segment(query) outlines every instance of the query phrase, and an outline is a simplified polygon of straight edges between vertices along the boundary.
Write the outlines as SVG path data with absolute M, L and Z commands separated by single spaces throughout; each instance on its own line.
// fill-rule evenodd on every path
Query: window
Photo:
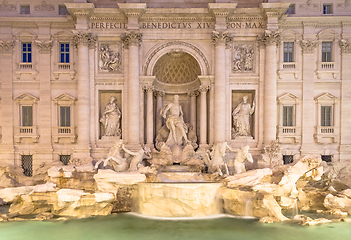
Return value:
M 32 44 L 30 43 L 22 43 L 22 62 L 25 63 L 31 63 L 32 61 Z
M 322 127 L 327 126 L 332 126 L 331 118 L 332 110 L 332 106 L 321 106 L 321 125 Z
M 332 14 L 333 13 L 332 10 L 332 4 L 323 4 L 323 14 Z
M 21 155 L 21 159 L 23 172 L 25 176 L 31 177 L 33 173 L 33 167 L 32 169 L 33 162 L 33 158 L 32 156 L 34 155 Z
M 61 43 L 60 46 L 60 63 L 68 63 L 70 62 L 70 58 L 69 43 Z
M 332 42 L 322 42 L 322 62 L 332 62 Z
M 22 106 L 22 126 L 25 127 L 32 127 L 33 125 L 33 106 Z
M 329 162 L 333 161 L 332 160 L 332 155 L 321 155 L 321 157 L 322 161 Z
M 68 165 L 69 162 L 71 158 L 71 155 L 59 155 L 60 159 L 60 160 L 64 165 Z
M 69 127 L 71 126 L 70 115 L 70 106 L 60 106 L 60 127 Z
M 284 164 L 289 164 L 293 162 L 293 155 L 283 155 L 283 160 Z
M 294 62 L 294 42 L 284 42 L 284 62 Z
M 30 5 L 21 5 L 20 8 L 20 14 L 30 14 Z
M 288 10 L 287 9 L 287 14 L 295 14 L 295 4 L 290 4 Z
M 293 126 L 293 106 L 283 106 L 283 126 Z
M 68 13 L 67 9 L 65 5 L 59 5 L 59 15 L 64 15 L 64 16 Z

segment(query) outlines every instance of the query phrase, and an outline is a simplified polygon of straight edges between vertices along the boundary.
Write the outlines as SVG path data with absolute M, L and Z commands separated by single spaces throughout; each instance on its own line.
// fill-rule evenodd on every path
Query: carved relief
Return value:
M 55 8 L 54 7 L 52 4 L 48 4 L 44 1 L 40 4 L 42 5 L 37 5 L 34 7 L 35 11 L 54 11 Z
M 300 9 L 308 10 L 312 10 L 319 11 L 319 4 L 314 3 L 313 4 L 311 0 L 307 0 L 306 3 L 307 4 L 301 4 L 299 5 Z
M 272 31 L 266 30 L 264 34 L 263 35 L 258 37 L 258 43 L 264 46 L 268 45 L 272 45 L 273 44 L 278 45 L 280 42 L 280 33 L 276 31 Z
M 238 45 L 235 45 L 233 51 L 233 61 L 232 59 L 233 65 L 233 69 L 232 67 L 233 72 L 246 72 L 253 71 L 253 63 L 254 49 L 253 44 L 242 44 Z
M 76 46 L 81 45 L 85 45 L 87 46 L 91 44 L 91 43 L 96 41 L 96 39 L 91 33 L 81 32 L 76 32 L 75 36 L 74 36 L 73 40 Z
M 0 41 L 0 53 L 8 54 L 12 54 L 13 52 L 14 45 L 14 41 L 8 41 L 4 40 L 6 41 Z
M 346 9 L 344 10 L 348 9 L 351 9 L 351 0 L 345 0 L 344 3 L 339 3 L 338 5 L 338 9 Z
M 226 44 L 226 47 L 230 46 L 230 44 L 232 41 L 232 37 L 229 36 L 228 32 L 222 32 L 224 31 L 217 32 L 219 31 L 213 31 L 212 38 L 213 43 L 217 45 L 217 44 L 221 44 L 222 43 Z
M 139 46 L 139 45 L 142 40 L 142 34 L 139 32 L 132 31 L 125 33 L 122 37 L 122 41 L 124 45 L 124 48 L 128 49 L 130 45 L 135 45 Z
M 13 4 L 8 4 L 8 3 L 7 1 L 3 1 L 3 4 L 0 4 L 0 11 L 14 11 L 16 10 L 16 6 Z
M 36 40 L 35 43 L 39 51 L 39 54 L 49 54 L 51 53 L 52 45 L 53 45 L 52 41 L 40 41 Z
M 351 53 L 351 42 L 350 40 L 342 39 L 339 42 L 339 43 L 341 50 L 342 53 Z
M 110 72 L 121 72 L 121 58 L 119 53 L 115 51 L 112 51 L 108 45 L 102 45 L 100 49 L 100 51 L 99 55 L 100 59 L 99 64 L 100 70 L 106 70 Z
M 314 40 L 302 40 L 301 42 L 300 40 L 300 45 L 304 54 L 313 54 L 317 45 L 318 45 L 318 41 Z

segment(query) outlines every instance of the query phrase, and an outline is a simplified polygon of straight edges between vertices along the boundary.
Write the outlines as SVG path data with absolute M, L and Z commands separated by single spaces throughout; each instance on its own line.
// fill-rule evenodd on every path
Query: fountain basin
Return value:
M 223 183 L 201 182 L 194 183 L 188 182 L 166 183 L 162 182 L 160 183 L 138 183 L 138 197 L 136 199 L 139 213 L 146 216 L 161 217 L 204 217 L 214 215 L 222 214 L 222 207 L 219 190 Z

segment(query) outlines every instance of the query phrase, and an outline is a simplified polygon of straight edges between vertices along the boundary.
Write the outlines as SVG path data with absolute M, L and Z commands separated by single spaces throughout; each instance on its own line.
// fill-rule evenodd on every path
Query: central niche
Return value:
M 157 62 L 154 67 L 153 74 L 157 80 L 163 83 L 172 84 L 180 84 L 189 83 L 195 81 L 201 73 L 200 67 L 196 59 L 189 54 L 181 51 L 173 51 L 163 55 Z

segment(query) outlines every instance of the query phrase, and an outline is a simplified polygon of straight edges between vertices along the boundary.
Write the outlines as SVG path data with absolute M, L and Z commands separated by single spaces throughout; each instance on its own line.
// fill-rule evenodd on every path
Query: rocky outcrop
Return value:
M 346 213 L 351 214 L 351 200 L 349 197 L 345 196 L 339 197 L 332 194 L 328 194 L 325 198 L 324 203 L 324 205 L 327 209 L 332 210 L 339 210 L 343 212 L 348 212 Z

